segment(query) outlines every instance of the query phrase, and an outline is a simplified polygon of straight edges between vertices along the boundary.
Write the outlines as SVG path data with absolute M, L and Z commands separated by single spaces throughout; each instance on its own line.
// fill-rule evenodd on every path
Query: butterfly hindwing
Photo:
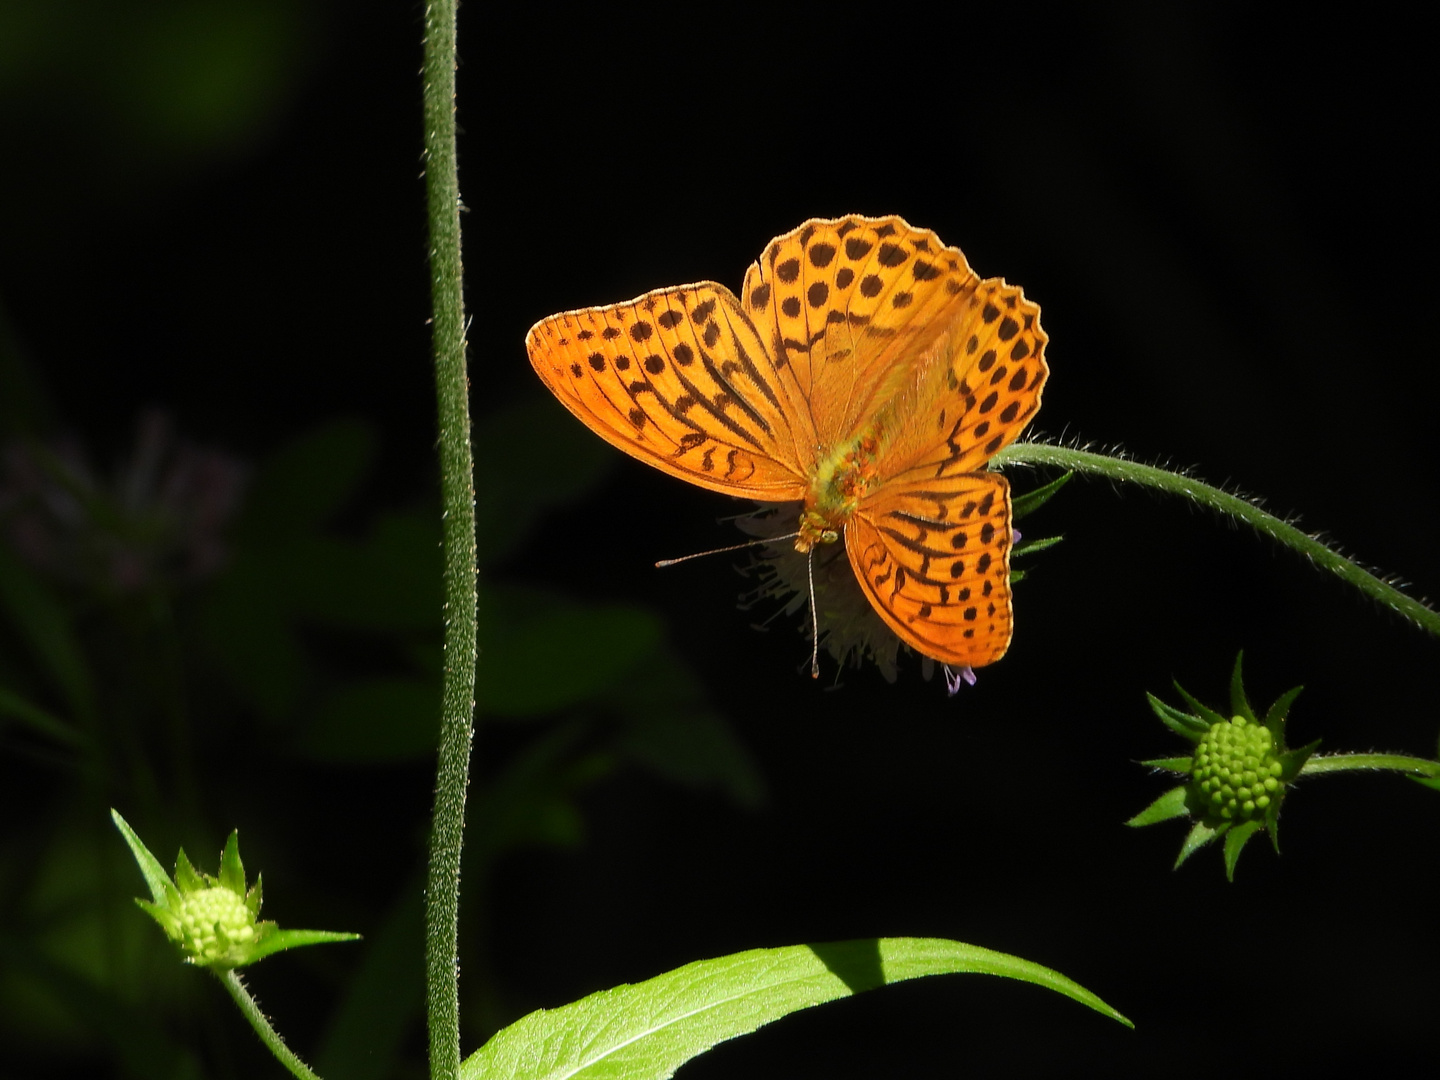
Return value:
M 1012 630 L 1009 556 L 1012 544 L 1011 509 L 1008 481 L 996 473 L 979 472 L 934 479 L 893 483 L 867 497 L 846 525 L 844 539 L 854 572 L 875 609 L 902 640 L 922 654 L 949 664 L 979 666 L 997 661 L 1007 650 Z
M 803 498 L 805 483 L 799 448 L 811 445 L 811 436 L 797 432 L 778 389 L 773 359 L 732 293 L 716 283 L 703 283 L 657 290 L 629 302 L 562 313 L 538 322 L 527 335 L 527 350 L 535 370 L 566 407 L 612 445 L 668 473 L 716 491 L 774 501 Z

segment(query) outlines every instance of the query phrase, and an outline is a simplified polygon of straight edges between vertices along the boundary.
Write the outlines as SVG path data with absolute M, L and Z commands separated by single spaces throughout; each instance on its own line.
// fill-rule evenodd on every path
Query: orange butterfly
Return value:
M 610 444 L 666 472 L 712 490 L 762 501 L 803 501 L 794 547 L 802 554 L 843 537 L 853 571 L 875 609 L 902 641 L 924 655 L 960 668 L 989 664 L 1004 656 L 1012 635 L 1009 563 L 1012 539 L 1010 490 L 1005 478 L 987 469 L 988 459 L 1018 436 L 1037 410 L 1048 373 L 1038 307 L 1004 279 L 978 279 L 959 250 L 896 217 L 815 219 L 772 241 L 747 273 L 740 299 L 719 283 L 705 282 L 657 290 L 625 303 L 561 313 L 538 322 L 527 335 L 527 351 L 538 375 L 567 408 Z

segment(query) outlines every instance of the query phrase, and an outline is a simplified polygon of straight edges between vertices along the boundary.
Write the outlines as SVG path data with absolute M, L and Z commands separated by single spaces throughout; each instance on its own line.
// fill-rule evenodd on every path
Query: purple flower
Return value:
M 969 685 L 974 686 L 977 681 L 977 677 L 972 667 L 968 664 L 957 667 L 953 667 L 947 664 L 942 667 L 948 695 L 953 696 L 958 693 L 962 682 Z

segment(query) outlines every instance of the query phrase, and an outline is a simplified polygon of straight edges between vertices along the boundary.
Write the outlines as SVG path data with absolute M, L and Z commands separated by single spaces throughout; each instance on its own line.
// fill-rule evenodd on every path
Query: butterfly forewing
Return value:
M 914 362 L 946 329 L 977 280 L 959 250 L 945 247 L 932 231 L 915 229 L 898 217 L 872 218 L 852 216 L 833 220 L 813 220 L 772 242 L 747 274 L 741 297 L 746 309 L 811 418 L 821 445 L 834 445 L 854 436 L 883 401 L 898 392 L 914 372 Z
M 984 472 L 890 484 L 868 496 L 846 526 L 845 541 L 852 567 L 877 612 L 902 640 L 923 654 L 950 664 L 979 666 L 997 661 L 1007 650 L 1012 630 L 1009 556 L 1012 540 L 1009 482 L 997 474 Z
M 535 370 L 566 407 L 614 446 L 671 474 L 716 491 L 772 502 L 802 498 L 806 487 L 802 453 L 811 452 L 814 440 L 803 417 L 794 416 L 778 385 L 773 359 L 732 293 L 718 284 L 706 282 L 654 291 L 627 303 L 561 313 L 536 323 L 527 337 L 527 350 Z
M 1038 410 L 1048 371 L 1043 352 L 1048 339 L 1039 325 L 1039 307 L 1025 298 L 1020 289 L 999 279 L 987 279 L 965 298 L 962 312 L 949 329 L 942 345 L 949 368 L 920 395 L 912 422 L 904 425 L 880 466 L 881 479 L 924 479 L 979 471 L 1001 449 L 1014 441 Z

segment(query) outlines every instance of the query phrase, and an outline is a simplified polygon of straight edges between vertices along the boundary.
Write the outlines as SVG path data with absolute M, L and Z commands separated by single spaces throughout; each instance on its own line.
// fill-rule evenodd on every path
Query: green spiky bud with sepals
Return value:
M 1223 836 L 1227 876 L 1233 877 L 1235 863 L 1244 844 L 1262 829 L 1268 833 L 1278 852 L 1278 815 L 1286 790 L 1319 743 L 1292 750 L 1285 746 L 1284 725 L 1288 709 L 1299 692 L 1299 687 L 1281 696 L 1262 717 L 1256 715 L 1247 700 L 1241 680 L 1242 655 L 1237 658 L 1231 681 L 1231 716 L 1210 709 L 1176 684 L 1176 689 L 1193 711 L 1188 713 L 1148 694 L 1152 709 L 1166 726 L 1195 745 L 1192 756 L 1152 760 L 1143 763 L 1186 776 L 1188 781 L 1168 791 L 1127 823 L 1136 827 L 1188 815 L 1195 821 L 1176 861 L 1177 868 L 1198 848 Z
M 153 918 L 180 951 L 186 963 L 221 972 L 251 964 L 275 952 L 299 946 L 356 939 L 359 935 L 324 931 L 279 929 L 274 922 L 257 919 L 262 899 L 262 885 L 258 875 L 254 885 L 246 889 L 245 873 L 238 846 L 238 834 L 233 831 L 222 853 L 218 876 L 196 871 L 182 849 L 177 856 L 173 881 L 120 814 L 112 810 L 112 818 L 127 842 L 150 889 L 152 900 L 136 899 L 136 904 Z

